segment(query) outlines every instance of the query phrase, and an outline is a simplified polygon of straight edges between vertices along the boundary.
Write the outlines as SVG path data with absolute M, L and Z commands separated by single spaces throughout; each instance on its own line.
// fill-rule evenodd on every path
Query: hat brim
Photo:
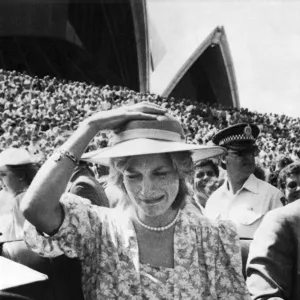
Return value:
M 33 162 L 30 155 L 25 149 L 17 148 L 8 148 L 0 153 L 0 168 L 2 168 L 6 166 L 11 165 L 15 166 L 22 165 L 26 164 L 33 163 Z
M 113 146 L 86 153 L 81 157 L 81 160 L 105 165 L 109 165 L 109 162 L 111 158 L 145 155 L 150 154 L 155 154 L 188 151 L 192 152 L 192 157 L 194 161 L 202 160 L 222 155 L 226 152 L 225 148 L 218 146 L 204 146 L 191 144 L 187 144 L 182 142 L 173 142 L 161 140 L 139 138 L 137 139 L 129 140 Z
M 222 146 L 229 150 L 242 151 L 249 151 L 257 149 L 257 145 L 253 142 L 249 142 L 250 141 L 246 142 L 238 142 L 229 144 Z

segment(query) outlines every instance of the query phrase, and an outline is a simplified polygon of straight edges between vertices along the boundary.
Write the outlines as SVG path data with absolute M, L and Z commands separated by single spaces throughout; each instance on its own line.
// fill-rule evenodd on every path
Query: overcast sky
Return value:
M 224 26 L 231 52 L 236 75 L 240 101 L 241 106 L 261 112 L 267 112 L 284 113 L 291 116 L 300 117 L 300 0 L 255 0 L 235 0 L 147 0 L 148 11 L 151 20 L 155 25 L 161 37 L 165 43 L 173 43 L 187 36 L 191 37 L 196 34 L 199 28 L 208 28 L 207 35 L 217 26 Z

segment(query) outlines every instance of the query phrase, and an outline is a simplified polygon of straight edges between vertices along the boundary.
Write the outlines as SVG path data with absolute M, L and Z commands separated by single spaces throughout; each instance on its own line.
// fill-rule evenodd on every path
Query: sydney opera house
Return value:
M 225 106 L 240 107 L 234 68 L 224 28 L 217 26 L 208 30 L 200 28 L 202 36 L 196 47 L 183 51 L 178 48 L 169 48 L 160 37 L 159 25 L 153 24 L 147 10 L 147 0 L 121 0 L 87 0 L 83 1 L 69 0 L 49 0 L 45 1 L 31 0 L 9 0 L 0 2 L 0 68 L 11 70 L 24 71 L 31 75 L 42 76 L 49 75 L 62 79 L 91 82 L 97 84 L 121 85 L 137 91 L 146 92 L 151 92 L 164 96 L 184 97 L 207 103 L 219 103 Z

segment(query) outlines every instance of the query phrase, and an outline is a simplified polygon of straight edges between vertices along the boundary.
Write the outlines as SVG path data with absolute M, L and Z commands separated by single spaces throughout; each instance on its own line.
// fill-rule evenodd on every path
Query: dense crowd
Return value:
M 260 150 L 258 168 L 263 169 L 269 177 L 270 182 L 274 181 L 274 172 L 289 162 L 298 160 L 300 156 L 300 124 L 299 119 L 283 115 L 254 112 L 247 109 L 225 108 L 218 104 L 209 105 L 186 99 L 176 99 L 172 97 L 163 97 L 150 93 L 144 94 L 119 86 L 101 86 L 80 82 L 61 80 L 47 76 L 43 78 L 34 77 L 26 74 L 13 71 L 0 70 L 0 150 L 12 147 L 24 146 L 42 162 L 58 145 L 60 145 L 86 116 L 98 110 L 108 110 L 114 107 L 144 101 L 149 101 L 163 106 L 179 119 L 183 125 L 188 143 L 207 144 L 217 131 L 234 124 L 243 122 L 256 123 L 262 131 L 257 142 Z M 108 141 L 108 133 L 101 133 L 91 143 L 88 150 L 105 147 Z
M 104 86 L 47 77 L 39 78 L 22 73 L 0 70 L 0 173 L 3 187 L 0 198 L 13 204 L 8 229 L 0 233 L 7 240 L 25 239 L 28 247 L 44 257 L 65 256 L 81 260 L 81 281 L 85 298 L 106 298 L 109 293 L 130 299 L 135 296 L 160 299 L 172 298 L 176 288 L 184 298 L 190 299 L 199 294 L 206 298 L 213 294 L 223 299 L 235 297 L 242 299 L 257 299 L 267 291 L 271 296 L 296 294 L 291 299 L 299 299 L 298 285 L 288 286 L 292 280 L 288 276 L 298 278 L 290 266 L 296 265 L 299 251 L 298 217 L 300 190 L 300 167 L 299 120 L 283 115 L 252 112 L 247 109 L 225 108 L 218 104 L 199 103 L 193 100 L 139 93 L 120 86 Z M 94 163 L 105 162 L 109 158 L 109 175 L 99 183 L 101 168 L 97 166 L 98 175 L 89 167 Z M 87 154 L 87 162 L 78 163 L 76 157 L 81 157 L 85 151 L 108 147 L 102 151 L 107 155 L 97 157 Z M 34 176 L 40 165 L 31 160 L 33 155 L 40 164 L 49 158 L 40 171 L 41 176 Z M 138 262 L 142 281 L 136 282 L 136 269 L 133 261 Z M 77 132 L 51 157 L 52 151 L 62 145 L 77 127 Z M 174 143 L 184 132 L 186 143 Z M 164 284 L 157 284 L 156 276 L 161 277 Z M 93 115 L 95 111 L 114 110 Z M 165 109 L 177 119 L 169 117 Z M 165 135 L 170 135 L 170 141 L 165 140 Z M 31 223 L 24 226 L 25 218 Z M 142 245 L 137 252 L 135 245 Z M 211 143 L 213 147 L 201 147 Z M 101 209 L 109 206 L 117 209 Z M 228 223 L 221 223 L 230 220 L 234 227 Z M 109 144 L 114 139 L 119 143 Z M 65 181 L 72 172 L 70 181 Z M 177 230 L 168 230 L 175 225 Z M 280 190 L 266 182 L 278 186 Z

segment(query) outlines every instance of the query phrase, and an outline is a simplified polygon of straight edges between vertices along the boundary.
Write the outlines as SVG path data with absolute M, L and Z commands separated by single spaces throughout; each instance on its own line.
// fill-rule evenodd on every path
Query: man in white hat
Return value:
M 212 219 L 229 220 L 233 221 L 237 227 L 237 231 L 240 237 L 246 239 L 252 239 L 255 232 L 267 212 L 277 207 L 281 207 L 284 196 L 280 190 L 269 184 L 255 177 L 253 174 L 255 167 L 255 156 L 257 155 L 258 149 L 255 142 L 259 134 L 259 128 L 255 125 L 242 123 L 226 128 L 215 135 L 212 140 L 214 144 L 225 147 L 228 151 L 222 163 L 222 167 L 226 169 L 227 177 L 223 185 L 212 194 L 207 202 L 205 211 L 207 216 Z

